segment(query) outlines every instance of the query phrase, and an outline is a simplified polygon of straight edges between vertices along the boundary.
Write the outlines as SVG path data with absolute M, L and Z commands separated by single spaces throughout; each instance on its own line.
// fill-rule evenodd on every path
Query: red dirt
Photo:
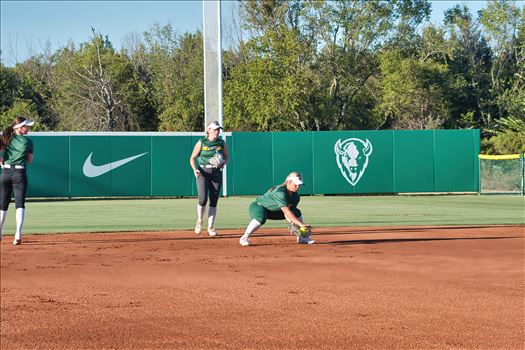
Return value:
M 252 237 L 253 247 L 239 247 L 240 231 L 224 231 L 214 238 L 185 231 L 169 232 L 27 235 L 20 247 L 11 245 L 12 237 L 5 237 L 1 243 L 1 316 L 0 339 L 1 349 L 399 349 L 524 349 L 524 246 L 525 226 L 460 226 L 454 227 L 326 228 L 316 230 L 317 245 L 299 245 L 283 230 L 261 230 Z

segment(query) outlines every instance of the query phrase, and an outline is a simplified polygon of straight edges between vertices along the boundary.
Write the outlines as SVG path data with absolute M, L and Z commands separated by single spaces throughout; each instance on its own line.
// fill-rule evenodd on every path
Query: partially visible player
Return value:
M 0 162 L 2 166 L 1 182 L 0 189 L 0 239 L 1 239 L 3 227 L 13 192 L 14 191 L 15 202 L 16 206 L 16 230 L 13 244 L 20 245 L 22 241 L 22 229 L 24 221 L 25 209 L 25 202 L 28 182 L 26 172 L 26 163 L 32 163 L 33 157 L 33 142 L 26 136 L 34 122 L 28 119 L 21 117 L 17 117 L 11 126 L 7 127 L 3 132 L 1 142 Z
M 274 220 L 286 220 L 291 224 L 301 228 L 301 233 L 305 233 L 305 235 L 298 235 L 297 239 L 297 243 L 304 244 L 312 244 L 316 242 L 309 237 L 309 227 L 303 221 L 301 211 L 297 208 L 300 198 L 298 191 L 303 182 L 301 174 L 297 172 L 292 172 L 286 178 L 285 182 L 278 186 L 274 187 L 251 203 L 249 207 L 249 213 L 252 219 L 245 231 L 239 242 L 241 246 L 246 246 L 250 245 L 249 237 L 255 232 L 269 219 Z
M 197 218 L 195 229 L 195 234 L 200 234 L 202 229 L 203 219 L 208 199 L 209 199 L 208 219 L 208 227 L 207 231 L 210 236 L 215 236 L 217 233 L 214 225 L 216 217 L 218 200 L 223 179 L 222 174 L 222 169 L 227 163 L 229 158 L 227 144 L 219 135 L 222 127 L 216 120 L 207 125 L 206 136 L 197 142 L 190 157 L 190 164 L 193 170 L 196 181 L 198 195 Z

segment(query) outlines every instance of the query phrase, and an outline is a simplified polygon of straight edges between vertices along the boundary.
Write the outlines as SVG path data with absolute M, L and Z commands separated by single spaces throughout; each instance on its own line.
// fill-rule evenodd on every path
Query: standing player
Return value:
M 16 209 L 16 230 L 13 244 L 20 245 L 22 240 L 22 229 L 24 221 L 25 203 L 28 182 L 26 172 L 26 163 L 31 163 L 33 159 L 33 142 L 26 136 L 34 122 L 28 119 L 21 117 L 17 117 L 11 126 L 5 129 L 2 134 L 0 160 L 2 168 L 0 191 L 0 239 L 1 239 L 3 227 L 13 191 L 14 190 Z
M 239 242 L 241 246 L 246 246 L 250 245 L 249 237 L 261 227 L 265 223 L 267 219 L 278 220 L 286 219 L 291 224 L 297 227 L 304 228 L 308 235 L 298 235 L 297 239 L 297 243 L 304 244 L 312 244 L 316 242 L 309 237 L 309 231 L 308 226 L 303 223 L 301 212 L 297 207 L 300 200 L 298 191 L 303 182 L 301 174 L 297 172 L 292 172 L 287 177 L 284 183 L 271 189 L 263 195 L 258 197 L 249 207 L 249 213 L 252 219 L 245 231 Z
M 214 237 L 217 233 L 214 226 L 217 209 L 217 205 L 222 184 L 222 170 L 229 160 L 227 144 L 219 135 L 222 128 L 218 121 L 213 121 L 207 127 L 206 136 L 196 143 L 190 158 L 190 164 L 193 170 L 196 181 L 198 195 L 197 218 L 195 229 L 195 234 L 200 234 L 202 229 L 203 219 L 208 199 L 209 197 L 208 222 L 208 234 Z

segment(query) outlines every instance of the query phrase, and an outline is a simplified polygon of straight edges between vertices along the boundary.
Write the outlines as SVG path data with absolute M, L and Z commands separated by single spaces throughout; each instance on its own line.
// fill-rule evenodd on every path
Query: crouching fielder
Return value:
M 244 235 L 240 239 L 240 246 L 250 246 L 249 238 L 255 232 L 265 223 L 267 219 L 276 220 L 281 220 L 285 219 L 293 226 L 297 227 L 297 243 L 304 244 L 312 244 L 316 242 L 309 237 L 310 230 L 308 225 L 304 224 L 302 218 L 301 211 L 297 208 L 300 198 L 298 191 L 303 182 L 301 174 L 297 172 L 292 172 L 287 177 L 284 183 L 271 189 L 263 195 L 259 196 L 249 207 L 249 213 L 252 219 L 245 231 Z

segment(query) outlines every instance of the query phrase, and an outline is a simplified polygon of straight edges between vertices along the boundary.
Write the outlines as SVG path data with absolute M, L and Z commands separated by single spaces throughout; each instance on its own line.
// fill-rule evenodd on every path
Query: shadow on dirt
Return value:
M 519 236 L 505 236 L 501 237 L 465 237 L 443 238 L 404 238 L 382 239 L 353 240 L 348 240 L 325 242 L 315 242 L 322 245 L 343 245 L 366 244 L 398 243 L 413 242 L 418 242 L 447 241 L 480 240 L 496 240 L 503 239 L 524 238 Z

